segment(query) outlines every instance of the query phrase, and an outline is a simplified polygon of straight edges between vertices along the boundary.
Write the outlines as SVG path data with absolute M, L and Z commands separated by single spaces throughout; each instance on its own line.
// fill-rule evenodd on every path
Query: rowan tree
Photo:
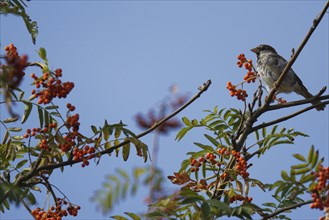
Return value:
M 149 146 L 139 139 L 155 130 L 157 135 L 164 134 L 184 124 L 175 138 L 179 141 L 192 130 L 199 129 L 204 135 L 204 142 L 193 142 L 200 149 L 188 153 L 181 163 L 180 169 L 166 178 L 155 163 L 147 168 L 135 168 L 134 173 L 134 181 L 130 181 L 129 175 L 122 169 L 116 174 L 112 174 L 107 189 L 103 189 L 93 198 L 101 204 L 104 211 L 112 210 L 114 198 L 125 197 L 128 188 L 137 189 L 139 177 L 143 176 L 150 187 L 149 208 L 148 213 L 140 214 L 129 212 L 124 214 L 134 219 L 212 219 L 235 216 L 242 219 L 263 218 L 290 218 L 285 214 L 306 205 L 313 209 L 324 210 L 324 215 L 320 219 L 329 219 L 329 167 L 324 166 L 325 159 L 315 146 L 310 146 L 308 155 L 295 154 L 291 156 L 298 161 L 290 169 L 281 171 L 281 177 L 273 183 L 265 183 L 260 179 L 255 178 L 249 171 L 253 161 L 265 154 L 270 154 L 270 149 L 285 144 L 294 144 L 295 139 L 308 135 L 300 131 L 281 126 L 281 122 L 289 120 L 315 108 L 309 104 L 319 99 L 326 106 L 329 102 L 329 95 L 323 95 L 326 88 L 321 89 L 314 97 L 291 102 L 272 98 L 289 68 L 283 71 L 274 88 L 266 95 L 252 60 L 247 58 L 242 54 L 238 55 L 237 66 L 244 69 L 246 73 L 238 84 L 227 82 L 228 93 L 242 105 L 241 109 L 216 107 L 206 111 L 206 115 L 199 119 L 190 119 L 184 116 L 180 122 L 175 116 L 189 106 L 205 92 L 211 84 L 211 79 L 202 84 L 196 94 L 188 100 L 186 96 L 178 96 L 169 104 L 163 101 L 159 112 L 151 111 L 146 115 L 137 114 L 136 121 L 145 131 L 137 135 L 123 123 L 109 124 L 106 119 L 101 126 L 91 126 L 93 135 L 89 136 L 80 132 L 81 121 L 78 109 L 73 103 L 66 103 L 65 107 L 57 104 L 58 99 L 66 99 L 76 84 L 65 79 L 65 72 L 60 67 L 52 68 L 45 49 L 41 47 L 38 52 L 41 61 L 29 61 L 28 55 L 22 54 L 14 44 L 10 44 L 3 48 L 5 54 L 1 56 L 0 83 L 1 93 L 5 99 L 0 104 L 6 106 L 10 117 L 0 119 L 0 125 L 4 131 L 0 147 L 0 211 L 5 212 L 10 211 L 10 206 L 15 203 L 20 204 L 36 219 L 58 220 L 70 216 L 79 216 L 79 201 L 70 201 L 63 191 L 52 184 L 50 178 L 55 170 L 60 169 L 64 172 L 74 164 L 79 164 L 82 169 L 92 163 L 98 163 L 103 156 L 120 157 L 125 161 L 129 159 L 131 152 L 135 152 L 145 163 L 150 157 Z M 22 17 L 34 43 L 38 33 L 37 24 L 25 13 L 25 2 L 17 0 L 1 2 L 1 13 L 18 15 Z M 328 2 L 314 21 L 304 40 L 292 56 L 287 66 L 292 65 L 318 25 L 329 6 Z M 292 107 L 293 105 L 301 108 L 295 112 L 266 122 L 258 121 L 261 116 L 270 112 Z M 254 202 L 250 187 L 262 189 L 265 194 L 272 194 L 274 200 L 261 204 Z M 36 207 L 35 192 L 42 188 L 50 195 L 51 205 L 43 207 Z M 164 180 L 179 186 L 179 190 L 172 193 L 161 191 Z M 39 116 L 36 126 L 22 130 L 23 125 L 29 120 L 33 111 Z M 21 89 L 22 78 L 29 78 L 31 82 L 31 91 L 25 91 Z M 258 83 L 257 90 L 249 92 L 248 83 Z M 16 105 L 24 105 L 24 112 L 16 112 Z M 113 219 L 128 219 L 124 216 L 113 215 Z M 37 67 L 39 72 L 30 72 L 30 67 Z

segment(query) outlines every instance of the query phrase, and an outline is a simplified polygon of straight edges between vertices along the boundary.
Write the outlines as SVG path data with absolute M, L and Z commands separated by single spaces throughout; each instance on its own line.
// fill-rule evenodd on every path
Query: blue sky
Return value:
M 225 87 L 227 81 L 239 82 L 245 73 L 236 67 L 236 56 L 240 53 L 245 53 L 248 58 L 256 60 L 250 49 L 262 43 L 271 44 L 283 57 L 290 58 L 292 48 L 297 48 L 325 3 L 324 1 L 33 1 L 28 3 L 27 11 L 33 20 L 38 21 L 39 31 L 36 45 L 33 45 L 21 19 L 13 16 L 1 16 L 1 48 L 13 42 L 21 54 L 28 53 L 30 60 L 38 60 L 36 50 L 41 47 L 46 47 L 51 68 L 63 68 L 64 79 L 75 82 L 75 88 L 66 101 L 74 104 L 79 112 L 82 131 L 90 132 L 90 124 L 101 126 L 106 118 L 111 124 L 122 120 L 136 133 L 140 132 L 133 119 L 137 112 L 147 112 L 149 108 L 156 106 L 168 93 L 168 88 L 173 84 L 177 84 L 182 92 L 197 93 L 197 87 L 210 78 L 213 83 L 208 91 L 179 116 L 199 119 L 205 115 L 202 111 L 216 106 L 242 108 L 241 103 L 230 97 Z M 308 133 L 310 138 L 296 138 L 296 146 L 282 146 L 272 149 L 269 153 L 258 160 L 251 161 L 254 165 L 250 170 L 250 176 L 262 179 L 266 182 L 279 179 L 281 169 L 289 169 L 291 165 L 297 162 L 290 156 L 294 153 L 307 154 L 309 148 L 313 143 L 323 156 L 328 157 L 328 107 L 325 112 L 310 111 L 281 125 Z M 70 200 L 83 206 L 78 219 L 107 219 L 90 201 L 94 191 L 100 188 L 106 176 L 118 167 L 128 170 L 132 167 L 143 165 L 141 158 L 133 157 L 125 163 L 115 158 L 104 158 L 99 165 L 82 169 L 78 166 L 67 168 L 64 173 L 57 172 L 52 176 L 53 183 L 69 196 Z M 328 83 L 328 13 L 323 20 L 300 55 L 293 68 L 313 95 Z M 179 169 L 181 161 L 187 157 L 186 152 L 197 149 L 192 144 L 196 141 L 203 141 L 201 129 L 188 135 L 180 142 L 174 141 L 175 133 L 160 139 L 159 165 L 164 171 L 166 177 Z M 148 209 L 142 202 L 148 190 L 142 190 L 137 196 L 119 204 L 112 214 L 121 214 L 125 211 L 139 212 Z M 12 207 L 11 211 L 0 215 L 0 219 L 32 219 L 25 209 Z M 305 207 L 290 215 L 293 219 L 318 218 L 321 213 Z M 293 108 L 263 116 L 259 123 L 293 112 Z M 300 99 L 296 94 L 282 96 L 289 101 Z M 141 139 L 151 145 L 152 135 Z M 28 89 L 31 80 L 27 78 L 24 82 L 24 88 Z M 263 202 L 261 194 L 250 195 Z M 34 126 L 36 122 L 30 121 L 28 125 Z M 174 188 L 168 181 L 168 188 Z

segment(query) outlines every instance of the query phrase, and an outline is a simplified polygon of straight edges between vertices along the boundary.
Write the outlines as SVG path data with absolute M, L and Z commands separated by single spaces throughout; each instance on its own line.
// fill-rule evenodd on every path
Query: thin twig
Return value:
M 254 132 L 262 128 L 267 127 L 272 125 L 277 124 L 283 121 L 285 121 L 301 114 L 308 111 L 313 109 L 321 105 L 325 105 L 329 104 L 329 101 L 326 101 L 313 106 L 314 105 L 305 108 L 294 113 L 280 118 L 266 123 L 263 123 L 257 126 L 253 127 L 250 131 L 250 133 Z
M 281 213 L 286 211 L 289 210 L 293 209 L 298 208 L 305 205 L 310 204 L 314 201 L 310 200 L 308 201 L 307 201 L 300 203 L 294 204 L 278 210 L 262 218 L 262 220 L 266 220 L 276 216 Z

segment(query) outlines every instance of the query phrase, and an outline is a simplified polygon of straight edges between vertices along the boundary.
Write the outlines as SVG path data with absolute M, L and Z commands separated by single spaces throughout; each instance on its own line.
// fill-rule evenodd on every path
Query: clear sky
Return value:
M 228 107 L 242 108 L 241 103 L 230 97 L 225 87 L 227 81 L 239 82 L 245 73 L 236 67 L 236 56 L 240 53 L 245 53 L 248 58 L 256 60 L 250 49 L 262 43 L 271 44 L 283 57 L 290 58 L 291 49 L 298 47 L 312 24 L 313 20 L 324 6 L 325 1 L 33 1 L 28 3 L 27 13 L 38 22 L 39 32 L 36 45 L 33 45 L 22 20 L 17 17 L 1 15 L 1 27 L 0 31 L 1 48 L 13 42 L 21 54 L 28 54 L 30 60 L 38 60 L 36 50 L 41 47 L 46 47 L 51 68 L 63 68 L 64 79 L 75 83 L 75 88 L 67 100 L 75 105 L 80 115 L 81 131 L 90 133 L 90 124 L 101 126 L 105 118 L 111 123 L 116 123 L 121 120 L 137 133 L 141 131 L 137 128 L 133 119 L 137 112 L 147 112 L 149 108 L 156 106 L 168 93 L 168 88 L 173 84 L 177 84 L 182 92 L 196 93 L 198 86 L 210 78 L 213 83 L 208 91 L 179 116 L 199 119 L 204 116 L 203 110 L 212 108 L 217 105 L 221 108 Z M 328 108 L 323 112 L 312 111 L 286 122 L 281 125 L 308 133 L 310 138 L 296 138 L 296 146 L 281 146 L 273 149 L 260 159 L 251 161 L 255 165 L 249 170 L 251 176 L 269 182 L 280 178 L 280 170 L 287 169 L 297 161 L 290 156 L 295 153 L 306 154 L 312 143 L 326 159 L 328 165 Z M 131 156 L 131 160 L 125 163 L 120 159 L 104 157 L 97 167 L 93 165 L 83 169 L 78 166 L 67 168 L 64 173 L 56 171 L 51 180 L 73 201 L 83 206 L 78 219 L 106 219 L 109 215 L 103 215 L 90 200 L 95 190 L 101 188 L 107 174 L 111 174 L 117 166 L 128 170 L 132 167 L 144 165 L 140 158 Z M 295 63 L 294 68 L 310 92 L 314 94 L 328 83 L 328 12 Z M 181 161 L 187 157 L 186 152 L 198 149 L 193 146 L 193 141 L 204 141 L 201 130 L 188 135 L 180 142 L 174 141 L 175 133 L 160 139 L 159 165 L 164 171 L 166 177 L 179 169 Z M 121 214 L 125 211 L 137 212 L 148 209 L 143 202 L 148 190 L 142 190 L 137 196 L 120 203 L 110 215 Z M 13 205 L 10 211 L 0 215 L 0 219 L 32 219 L 23 207 L 16 209 Z M 322 214 L 307 207 L 295 211 L 290 217 L 294 219 L 316 219 Z M 267 121 L 296 110 L 292 108 L 262 117 L 258 122 Z M 282 96 L 289 101 L 300 99 L 296 94 Z M 266 202 L 261 194 L 250 195 L 258 201 Z M 25 79 L 23 87 L 30 90 L 31 79 Z M 151 146 L 152 135 L 142 139 Z M 44 202 L 45 195 L 38 197 L 41 207 Z M 28 126 L 35 127 L 36 122 L 30 121 Z M 176 188 L 168 182 L 167 186 L 171 189 Z

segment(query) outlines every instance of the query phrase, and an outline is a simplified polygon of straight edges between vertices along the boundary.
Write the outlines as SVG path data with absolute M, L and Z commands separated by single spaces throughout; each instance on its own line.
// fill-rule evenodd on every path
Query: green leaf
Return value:
M 262 130 L 262 135 L 264 139 L 266 136 L 266 127 L 263 127 Z
M 293 173 L 296 175 L 304 174 L 311 171 L 311 168 L 307 167 L 304 168 L 296 170 L 293 170 Z
M 201 215 L 202 219 L 209 219 L 211 212 L 210 206 L 207 201 L 204 201 L 201 206 L 201 213 L 202 211 Z
M 181 129 L 177 134 L 175 140 L 179 141 L 185 136 L 187 132 L 193 128 L 194 127 L 185 127 Z
M 146 162 L 148 158 L 148 148 L 146 144 L 142 143 L 141 146 L 142 146 L 142 150 L 143 154 L 144 162 Z
M 48 110 L 58 109 L 60 107 L 56 105 L 50 105 L 44 108 Z
M 300 184 L 301 182 L 303 184 L 313 180 L 314 179 L 314 175 L 310 174 L 308 175 L 303 175 L 300 180 Z
M 227 110 L 224 115 L 223 118 L 226 122 L 229 116 L 230 116 L 231 110 Z
M 16 169 L 18 169 L 25 165 L 28 160 L 23 160 L 21 161 L 17 164 Z
M 42 46 L 39 50 L 38 54 L 41 59 L 43 60 L 47 60 L 47 56 L 45 48 L 42 48 Z
M 94 134 L 98 134 L 96 133 L 98 132 L 96 127 L 92 125 L 91 128 Z
M 121 128 L 122 127 L 119 126 L 115 127 L 114 136 L 116 139 L 120 137 L 121 133 Z
M 256 131 L 255 132 L 256 140 L 259 141 L 259 134 L 258 130 Z
M 25 104 L 24 114 L 23 114 L 21 123 L 24 124 L 28 118 L 30 114 L 33 107 L 32 103 L 26 102 L 24 102 Z
M 9 123 L 16 122 L 18 119 L 18 117 L 14 117 L 12 118 L 8 118 L 3 120 L 2 122 L 5 123 Z
M 219 142 L 217 141 L 215 141 L 217 140 L 209 135 L 205 134 L 203 135 L 216 147 L 220 146 L 219 145 Z
M 318 158 L 319 154 L 318 150 L 316 151 L 315 152 L 313 155 L 311 163 L 311 169 L 313 169 L 316 165 L 318 161 Z
M 286 171 L 284 170 L 281 171 L 281 176 L 283 180 L 288 181 L 289 181 L 289 177 Z
M 122 216 L 116 215 L 115 216 L 111 216 L 109 217 L 117 220 L 129 220 L 129 219 Z
M 192 124 L 190 120 L 186 117 L 183 117 L 182 120 L 185 125 L 189 127 L 193 125 Z
M 310 150 L 308 154 L 308 163 L 311 163 L 313 158 L 314 152 L 314 146 L 312 145 Z
M 276 208 L 276 204 L 275 203 L 267 202 L 268 203 L 263 203 L 262 205 L 274 208 Z
M 195 126 L 197 126 L 199 124 L 197 119 L 193 119 L 192 121 L 192 125 Z
M 136 214 L 129 212 L 123 212 L 134 220 L 141 220 L 141 218 Z
M 273 135 L 274 135 L 278 126 L 279 125 L 274 125 L 276 126 L 273 126 L 271 133 Z
M 124 162 L 125 160 L 126 162 L 129 156 L 130 150 L 130 142 L 129 142 L 123 146 L 122 154 Z
M 14 132 L 18 132 L 22 131 L 22 128 L 18 127 L 12 127 L 8 128 L 9 131 Z
M 303 162 L 307 162 L 306 161 L 305 157 L 300 154 L 293 154 L 294 157 L 299 160 Z
M 43 110 L 39 105 L 38 108 L 38 113 L 40 125 L 40 128 L 44 127 L 43 126 L 43 118 L 44 120 L 43 116 L 44 118 L 43 114 Z
M 200 143 L 196 142 L 194 142 L 195 145 L 207 151 L 212 152 L 215 150 L 211 147 L 207 145 L 204 145 Z

